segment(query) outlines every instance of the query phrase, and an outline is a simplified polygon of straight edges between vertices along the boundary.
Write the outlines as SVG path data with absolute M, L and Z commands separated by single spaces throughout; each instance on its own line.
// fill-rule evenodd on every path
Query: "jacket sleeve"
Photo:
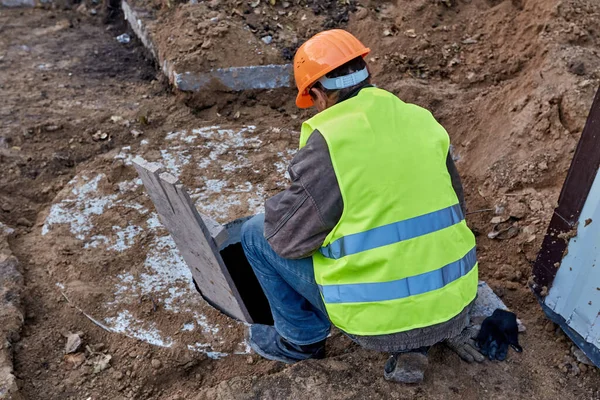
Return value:
M 288 169 L 292 182 L 289 188 L 267 200 L 265 207 L 265 236 L 274 251 L 283 258 L 296 259 L 310 256 L 320 248 L 326 237 L 339 221 L 343 210 L 343 201 L 326 142 L 321 133 L 315 130 L 304 147 L 297 152 Z M 446 164 L 452 183 L 464 214 L 465 208 L 463 190 L 459 174 L 449 152 Z
M 449 151 L 446 162 L 447 168 L 451 178 L 452 185 L 457 196 L 462 210 L 464 215 L 466 215 L 466 207 L 463 188 L 460 176 L 451 155 L 451 152 Z
M 326 141 L 318 131 L 314 131 L 310 137 L 305 147 L 299 150 L 293 159 L 288 169 L 292 182 L 289 188 L 267 200 L 265 207 L 265 236 L 274 251 L 283 258 L 294 259 L 308 257 L 320 248 L 326 237 L 338 222 L 341 217 L 343 206 L 342 198 L 329 153 Z

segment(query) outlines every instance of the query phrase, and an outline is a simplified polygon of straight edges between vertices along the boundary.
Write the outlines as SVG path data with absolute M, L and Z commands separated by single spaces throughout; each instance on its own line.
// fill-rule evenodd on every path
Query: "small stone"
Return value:
M 97 374 L 103 371 L 109 367 L 110 365 L 110 361 L 112 358 L 112 356 L 107 354 L 106 355 L 102 355 L 95 360 L 93 364 L 93 374 Z
M 162 364 L 160 360 L 156 359 L 152 359 L 151 361 L 151 365 L 154 369 L 158 369 L 161 368 Z
M 583 363 L 579 363 L 578 366 L 579 370 L 580 368 L 581 373 L 583 373 L 587 372 L 588 367 L 584 364 Z
M 261 38 L 261 39 L 264 43 L 268 45 L 272 43 L 273 39 L 274 38 L 270 35 L 268 35 Z
M 92 135 L 92 139 L 95 141 L 105 140 L 108 138 L 108 134 L 99 130 Z
M 143 133 L 143 132 L 133 129 L 133 130 L 130 131 L 130 132 L 134 138 L 136 138 L 144 134 Z
M 97 10 L 95 9 L 90 9 L 90 14 L 93 16 L 97 15 Z
M 27 227 L 32 227 L 33 225 L 33 223 L 27 219 L 23 217 L 22 217 L 17 220 L 17 225 Z
M 534 212 L 535 212 L 539 211 L 543 209 L 543 205 L 542 202 L 536 199 L 532 200 L 531 201 L 529 204 L 530 209 Z
M 554 323 L 550 321 L 549 321 L 547 325 L 545 326 L 545 330 L 548 332 L 554 332 L 556 328 Z
M 47 132 L 53 132 L 57 131 L 62 128 L 62 126 L 53 124 L 48 125 L 44 126 L 44 130 Z
M 80 347 L 82 343 L 81 336 L 77 333 L 71 333 L 67 335 L 67 341 L 65 345 L 65 349 L 64 350 L 65 354 L 75 353 Z
M 116 37 L 116 39 L 119 43 L 124 44 L 126 44 L 130 42 L 131 40 L 131 36 L 126 33 L 125 33 Z
M 589 366 L 593 366 L 594 365 L 591 361 L 585 354 L 582 350 L 574 346 L 573 345 L 572 352 L 573 355 L 579 363 L 584 364 Z
M 574 61 L 569 62 L 568 67 L 569 72 L 576 75 L 585 75 L 586 71 L 586 70 L 585 66 L 583 62 L 578 60 L 574 60 Z
M 407 37 L 412 38 L 416 38 L 417 36 L 417 35 L 414 29 L 409 29 L 404 32 L 404 33 Z
M 120 371 L 115 371 L 113 375 L 113 378 L 118 381 L 122 379 L 123 377 L 123 373 Z
M 356 11 L 355 16 L 357 20 L 361 20 L 367 17 L 367 16 L 369 12 L 367 8 L 363 7 L 361 7 Z
M 575 363 L 571 363 L 570 366 L 571 366 L 570 371 L 570 375 L 574 376 L 578 376 L 581 372 L 581 371 L 577 364 Z
M 473 38 L 468 38 L 464 40 L 463 39 L 462 43 L 467 45 L 479 43 L 477 42 L 479 41 Z
M 254 360 L 252 356 L 248 356 L 246 359 L 247 364 L 251 365 L 252 364 L 254 363 Z
M 524 203 L 520 202 L 517 202 L 510 204 L 509 208 L 510 216 L 511 216 L 517 219 L 521 219 L 525 217 L 528 211 L 527 207 Z
M 510 218 L 507 216 L 496 216 L 492 218 L 490 222 L 492 224 L 498 224 L 506 221 Z

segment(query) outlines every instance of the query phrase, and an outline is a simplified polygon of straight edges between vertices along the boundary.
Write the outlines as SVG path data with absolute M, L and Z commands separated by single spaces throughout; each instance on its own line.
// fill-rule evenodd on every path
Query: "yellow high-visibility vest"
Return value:
M 478 277 L 474 235 L 467 226 L 446 165 L 450 137 L 429 111 L 415 105 L 405 103 L 389 92 L 376 88 L 364 88 L 356 96 L 326 109 L 304 123 L 301 130 L 300 147 L 304 146 L 315 128 L 325 137 L 343 200 L 343 213 L 338 223 L 326 238 L 319 251 L 313 255 L 315 277 L 331 321 L 347 333 L 358 335 L 377 335 L 395 333 L 429 326 L 447 321 L 460 313 L 476 297 Z

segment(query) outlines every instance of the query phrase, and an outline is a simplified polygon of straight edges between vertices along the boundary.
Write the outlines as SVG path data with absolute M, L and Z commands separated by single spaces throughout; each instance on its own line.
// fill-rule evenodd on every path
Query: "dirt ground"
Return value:
M 362 350 L 337 332 L 329 341 L 328 359 L 287 366 L 246 355 L 231 355 L 217 360 L 183 348 L 161 348 L 100 329 L 67 302 L 56 285 L 56 276 L 101 276 L 139 264 L 137 249 L 116 256 L 86 257 L 81 245 L 58 229 L 50 242 L 42 240 L 41 232 L 53 200 L 77 173 L 101 170 L 114 185 L 136 174 L 113 157 L 127 145 L 136 153 L 146 139 L 157 152 L 169 133 L 210 125 L 254 125 L 285 130 L 258 129 L 255 133 L 264 145 L 243 155 L 251 167 L 244 170 L 240 181 L 263 185 L 262 198 L 276 193 L 286 182 L 274 166 L 280 159 L 276 152 L 295 149 L 300 122 L 312 113 L 295 108 L 292 88 L 265 92 L 184 94 L 172 92 L 137 41 L 122 45 L 114 38 L 128 30 L 118 18 L 107 24 L 89 12 L 93 5 L 45 10 L 0 10 L 0 222 L 17 230 L 9 243 L 24 272 L 26 320 L 19 339 L 13 344 L 15 371 L 23 396 L 30 399 L 274 399 L 310 396 L 315 399 L 445 398 L 600 398 L 600 376 L 598 369 L 574 362 L 569 341 L 553 324 L 548 323 L 527 286 L 532 266 L 600 79 L 600 4 L 594 0 L 453 0 L 316 2 L 311 1 L 269 2 L 221 0 L 197 4 L 147 3 L 167 33 L 190 23 L 193 48 L 173 40 L 170 45 L 184 56 L 182 62 L 212 55 L 216 64 L 233 63 L 240 42 L 231 41 L 230 53 L 199 41 L 211 27 L 190 19 L 196 9 L 210 12 L 228 28 L 222 35 L 252 35 L 258 40 L 271 35 L 268 61 L 286 62 L 300 42 L 324 27 L 346 26 L 373 50 L 368 57 L 376 84 L 431 110 L 449 132 L 466 192 L 469 224 L 477 234 L 481 275 L 528 327 L 520 338 L 524 353 L 511 352 L 507 362 L 469 365 L 441 345 L 432 349 L 430 370 L 424 383 L 417 386 L 394 385 L 383 380 L 382 368 L 386 355 Z M 81 361 L 63 355 L 67 332 L 80 332 L 87 349 Z M 183 170 L 181 178 L 188 187 L 206 189 L 193 170 Z M 254 212 L 252 203 L 229 209 L 226 220 Z M 513 225 L 515 234 L 490 240 L 487 233 Z M 225 171 L 207 169 L 212 178 L 230 179 Z M 82 297 L 92 304 L 96 295 L 87 288 Z M 105 369 L 94 371 L 99 361 L 109 358 Z M 225 153 L 227 162 L 237 158 Z

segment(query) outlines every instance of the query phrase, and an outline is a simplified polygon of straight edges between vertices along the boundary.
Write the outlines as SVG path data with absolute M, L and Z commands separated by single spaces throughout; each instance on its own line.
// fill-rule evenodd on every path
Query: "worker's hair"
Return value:
M 367 65 L 362 56 L 359 56 L 326 74 L 326 78 L 334 78 L 347 75 L 364 69 Z M 338 90 L 333 90 L 325 89 L 320 82 L 316 82 L 313 86 L 324 91 L 328 97 L 338 92 L 338 99 L 342 99 L 350 93 L 359 88 L 365 86 L 371 82 L 371 77 L 369 76 L 366 80 L 350 87 Z M 311 92 L 311 97 L 313 96 Z

